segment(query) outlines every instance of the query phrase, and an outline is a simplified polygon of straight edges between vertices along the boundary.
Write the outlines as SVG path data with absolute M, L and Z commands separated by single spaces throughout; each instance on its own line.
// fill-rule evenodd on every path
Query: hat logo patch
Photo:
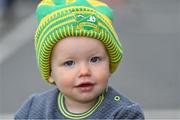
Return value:
M 88 20 L 87 21 L 91 22 L 95 22 L 96 21 L 96 17 L 94 16 L 90 16 Z
M 90 30 L 99 31 L 99 29 L 96 15 L 94 14 L 76 14 L 75 17 L 76 15 L 76 20 L 78 24 L 77 27 L 77 29 L 84 30 Z

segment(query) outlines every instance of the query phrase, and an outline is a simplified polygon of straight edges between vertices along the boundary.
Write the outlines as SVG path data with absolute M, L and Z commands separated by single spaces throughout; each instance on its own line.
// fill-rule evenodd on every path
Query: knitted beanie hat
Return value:
M 35 46 L 37 61 L 41 75 L 46 80 L 48 80 L 51 70 L 50 62 L 52 50 L 56 43 L 64 38 L 71 36 L 81 36 L 93 38 L 101 41 L 104 45 L 106 47 L 110 62 L 110 70 L 112 74 L 115 71 L 118 65 L 121 60 L 123 52 L 122 51 L 122 46 L 120 42 L 117 34 L 113 27 L 112 22 L 112 12 L 110 8 L 104 3 L 97 0 L 42 0 L 37 7 L 36 14 L 38 25 L 35 36 Z

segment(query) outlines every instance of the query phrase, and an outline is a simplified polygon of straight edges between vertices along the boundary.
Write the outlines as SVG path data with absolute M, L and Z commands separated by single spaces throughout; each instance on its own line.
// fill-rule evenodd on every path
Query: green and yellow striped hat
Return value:
M 38 24 L 38 27 L 35 36 L 35 46 L 37 61 L 42 77 L 46 80 L 48 80 L 50 73 L 51 69 L 50 64 L 51 53 L 53 48 L 58 41 L 70 36 L 81 36 L 94 38 L 100 40 L 104 45 L 107 49 L 110 61 L 110 70 L 112 74 L 115 71 L 118 65 L 121 60 L 123 52 L 122 51 L 122 46 L 120 42 L 117 34 L 113 27 L 112 22 L 112 12 L 110 8 L 104 3 L 97 0 L 42 0 L 39 4 L 36 11 L 36 15 Z

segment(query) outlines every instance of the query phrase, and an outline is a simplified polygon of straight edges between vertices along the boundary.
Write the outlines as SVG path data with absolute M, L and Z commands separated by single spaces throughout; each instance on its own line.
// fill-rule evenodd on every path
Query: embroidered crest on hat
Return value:
M 77 24 L 78 22 L 77 29 L 84 30 L 93 30 L 97 32 L 99 32 L 99 29 L 97 19 L 95 14 L 91 14 L 93 15 L 85 14 L 86 13 L 82 14 L 78 14 L 74 15 L 76 16 Z

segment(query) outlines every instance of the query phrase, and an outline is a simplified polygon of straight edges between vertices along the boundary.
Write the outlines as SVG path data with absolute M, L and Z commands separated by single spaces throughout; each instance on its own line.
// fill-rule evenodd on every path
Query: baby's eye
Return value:
M 65 67 L 66 66 L 70 66 L 69 67 L 75 64 L 75 61 L 71 60 L 64 62 Z
M 100 57 L 92 57 L 90 60 L 91 63 L 96 63 L 100 61 Z

